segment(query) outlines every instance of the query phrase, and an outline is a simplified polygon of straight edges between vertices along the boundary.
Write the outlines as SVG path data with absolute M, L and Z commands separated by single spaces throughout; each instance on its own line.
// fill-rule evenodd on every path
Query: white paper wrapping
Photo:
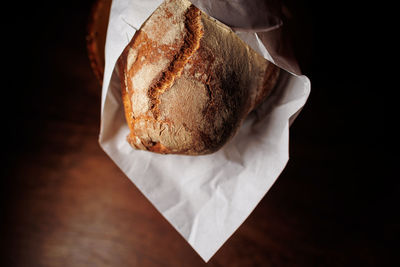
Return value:
M 102 91 L 101 122 L 99 141 L 102 148 L 158 210 L 187 241 L 206 263 L 245 220 L 267 192 L 283 170 L 288 160 L 289 126 L 306 101 L 310 92 L 310 83 L 307 77 L 288 73 L 268 100 L 257 111 L 250 114 L 235 137 L 219 151 L 211 155 L 197 156 L 161 155 L 144 151 L 134 150 L 126 141 L 129 130 L 124 117 L 119 78 L 115 64 L 122 51 L 142 24 L 162 2 L 161 0 L 113 0 L 110 16 L 105 51 L 106 61 Z M 239 36 L 267 59 L 273 62 L 280 55 L 273 51 L 277 57 L 273 57 L 261 41 L 258 34 L 250 32 L 241 32 Z M 222 11 L 211 5 L 212 1 L 192 1 L 207 13 L 222 14 L 228 10 Z M 233 12 L 249 17 L 246 9 L 241 10 L 238 4 Z M 273 18 L 268 20 L 270 29 L 275 28 L 279 20 Z M 290 66 L 284 69 L 291 70 Z

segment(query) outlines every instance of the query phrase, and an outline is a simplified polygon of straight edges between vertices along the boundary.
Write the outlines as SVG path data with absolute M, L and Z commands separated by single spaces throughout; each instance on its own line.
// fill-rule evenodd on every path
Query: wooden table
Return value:
M 98 142 L 100 102 L 100 87 L 90 68 L 85 45 L 86 25 L 92 1 L 66 1 L 61 7 L 35 3 L 29 4 L 13 18 L 25 31 L 16 31 L 16 25 L 8 27 L 4 33 L 18 41 L 8 45 L 16 52 L 5 56 L 11 61 L 3 99 L 11 104 L 11 108 L 4 105 L 2 112 L 4 118 L 2 168 L 1 249 L 0 266 L 119 266 L 206 266 L 203 261 L 133 185 L 99 147 Z M 333 13 L 320 14 L 324 9 L 316 3 L 290 1 L 294 21 L 302 17 L 303 33 L 293 33 L 295 51 L 301 60 L 303 69 L 313 82 L 312 96 L 298 119 L 291 128 L 290 159 L 288 166 L 270 191 L 246 221 L 209 262 L 207 266 L 377 266 L 392 265 L 395 249 L 393 245 L 399 234 L 398 202 L 399 182 L 393 179 L 385 147 L 380 141 L 387 129 L 384 122 L 379 121 L 384 112 L 365 112 L 366 102 L 377 99 L 367 82 L 362 82 L 364 93 L 360 99 L 355 91 L 344 98 L 338 97 L 338 88 L 343 91 L 350 90 L 360 80 L 353 78 L 347 68 L 342 68 L 342 74 L 350 78 L 344 86 L 341 79 L 331 76 L 340 63 L 326 64 L 346 49 L 342 49 L 333 53 L 323 45 L 331 40 L 326 31 Z M 379 127 L 365 128 L 372 119 Z M 25 71 L 21 78 L 21 65 Z

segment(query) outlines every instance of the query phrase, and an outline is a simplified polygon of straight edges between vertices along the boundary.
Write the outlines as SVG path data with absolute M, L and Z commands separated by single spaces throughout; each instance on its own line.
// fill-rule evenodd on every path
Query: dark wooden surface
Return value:
M 201 259 L 151 205 L 103 152 L 98 144 L 100 101 L 100 87 L 90 68 L 85 45 L 86 24 L 92 1 L 68 1 L 53 7 L 45 3 L 19 4 L 2 12 L 8 13 L 3 32 L 5 48 L 2 63 L 6 65 L 6 74 L 2 78 L 2 137 L 0 266 L 205 266 Z M 396 266 L 399 236 L 399 180 L 393 164 L 399 157 L 390 153 L 392 144 L 388 106 L 391 95 L 382 75 L 377 73 L 379 57 L 370 57 L 367 52 L 378 47 L 369 33 L 379 31 L 380 27 L 370 23 L 369 11 L 337 3 L 330 5 L 316 1 L 287 1 L 297 27 L 292 36 L 296 55 L 299 59 L 303 70 L 312 80 L 312 96 L 291 129 L 290 162 L 281 176 L 248 219 L 207 264 L 214 266 Z

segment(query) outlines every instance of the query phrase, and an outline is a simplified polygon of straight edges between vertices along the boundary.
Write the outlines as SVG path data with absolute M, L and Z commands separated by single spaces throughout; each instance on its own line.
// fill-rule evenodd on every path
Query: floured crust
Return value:
M 223 146 L 235 133 L 248 113 L 268 96 L 274 86 L 279 75 L 279 69 L 256 53 L 235 35 L 231 29 L 206 15 L 186 0 L 167 0 L 157 9 L 136 33 L 118 61 L 121 75 L 122 93 L 126 119 L 130 129 L 130 133 L 127 140 L 134 148 L 167 154 L 178 154 L 197 155 L 213 153 Z

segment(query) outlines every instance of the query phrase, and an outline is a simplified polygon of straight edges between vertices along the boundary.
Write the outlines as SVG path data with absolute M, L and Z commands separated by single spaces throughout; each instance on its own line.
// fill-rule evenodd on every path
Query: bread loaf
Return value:
M 260 56 L 241 40 L 235 34 L 229 27 L 208 16 L 186 0 L 166 0 L 147 20 L 136 33 L 118 60 L 122 89 L 122 96 L 126 120 L 131 132 L 126 140 L 135 148 L 165 154 L 175 154 L 198 155 L 213 153 L 222 147 L 236 133 L 242 122 L 251 111 L 268 96 L 275 84 L 279 75 L 279 68 Z

